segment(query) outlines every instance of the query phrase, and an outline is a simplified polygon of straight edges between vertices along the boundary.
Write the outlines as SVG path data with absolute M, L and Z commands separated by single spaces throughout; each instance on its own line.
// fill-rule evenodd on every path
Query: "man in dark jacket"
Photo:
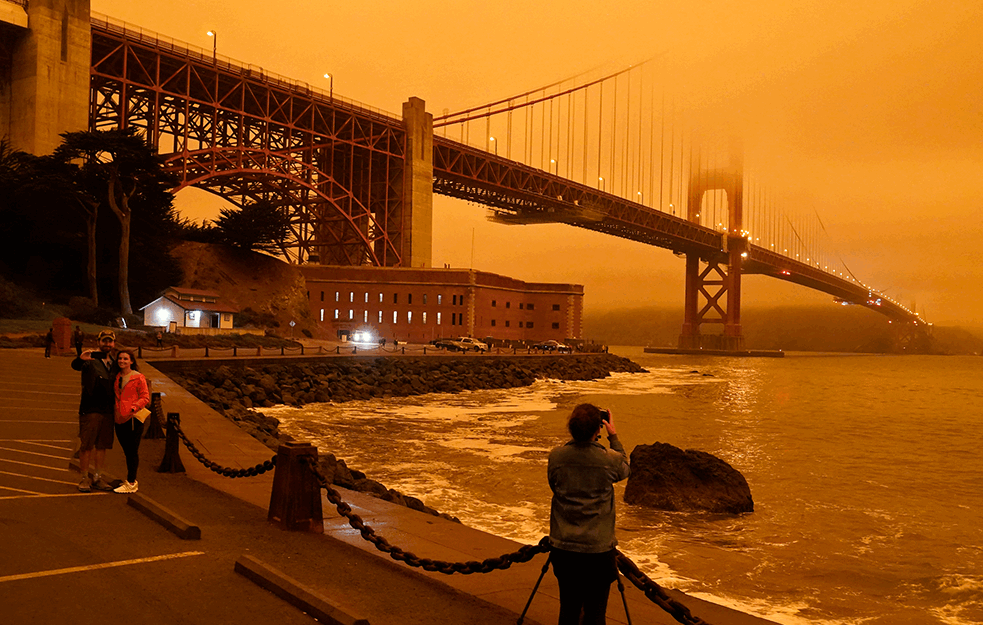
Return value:
M 550 453 L 548 463 L 548 481 L 553 494 L 551 505 L 550 528 L 551 560 L 560 591 L 560 608 L 559 625 L 603 625 L 610 586 L 617 574 L 615 558 L 616 554 L 614 489 L 613 484 L 628 477 L 630 470 L 627 457 L 608 411 L 603 411 L 591 404 L 581 404 L 574 409 L 568 421 L 568 429 L 574 439 Z M 598 441 L 606 429 L 611 450 L 604 448 Z
M 119 370 L 116 362 L 115 333 L 109 330 L 104 330 L 98 334 L 99 349 L 82 352 L 72 363 L 72 368 L 81 372 L 82 387 L 79 411 L 79 436 L 80 440 L 79 461 L 82 478 L 78 486 L 79 492 L 90 492 L 92 488 L 105 491 L 113 490 L 111 486 L 101 475 L 107 450 L 113 446 L 114 409 L 115 399 L 113 383 Z M 94 467 L 93 475 L 89 474 L 90 460 Z

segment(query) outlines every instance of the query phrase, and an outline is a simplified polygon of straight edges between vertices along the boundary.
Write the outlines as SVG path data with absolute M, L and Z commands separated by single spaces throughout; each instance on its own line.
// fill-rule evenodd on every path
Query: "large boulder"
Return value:
M 708 453 L 695 450 L 682 450 L 666 443 L 656 443 L 652 445 L 640 445 L 635 447 L 630 456 L 631 473 L 625 491 L 624 498 L 626 502 L 668 511 L 703 511 L 734 514 L 754 511 L 750 489 L 744 476 L 724 461 Z

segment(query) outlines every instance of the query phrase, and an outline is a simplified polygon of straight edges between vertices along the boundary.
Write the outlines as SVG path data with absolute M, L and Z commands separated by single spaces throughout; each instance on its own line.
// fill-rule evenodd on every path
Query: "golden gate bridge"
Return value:
M 682 348 L 744 349 L 741 331 L 741 275 L 761 274 L 828 293 L 840 302 L 864 306 L 916 330 L 930 325 L 908 308 L 854 276 L 834 254 L 819 215 L 792 211 L 746 161 L 739 141 L 686 127 L 662 75 L 658 58 L 604 75 L 575 77 L 463 111 L 432 117 L 421 100 L 410 98 L 400 117 L 325 91 L 104 16 L 92 15 L 88 123 L 92 130 L 132 127 L 142 130 L 180 180 L 177 190 L 194 185 L 242 206 L 261 200 L 290 211 L 291 233 L 280 249 L 291 263 L 429 267 L 433 192 L 488 206 L 493 220 L 506 224 L 561 223 L 664 248 L 687 259 Z M 705 334 L 700 327 L 708 324 L 722 326 L 722 334 Z

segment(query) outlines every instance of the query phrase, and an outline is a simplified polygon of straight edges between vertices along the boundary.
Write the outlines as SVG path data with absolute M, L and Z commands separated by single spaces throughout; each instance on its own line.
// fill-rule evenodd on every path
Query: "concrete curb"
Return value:
M 162 525 L 180 538 L 186 540 L 197 540 L 201 538 L 201 532 L 198 526 L 192 525 L 169 509 L 140 494 L 133 494 L 128 497 L 127 503 Z
M 234 570 L 255 583 L 322 622 L 334 625 L 369 625 L 368 619 L 353 617 L 332 604 L 325 598 L 317 594 L 314 590 L 303 585 L 279 571 L 264 564 L 252 556 L 244 555 L 236 561 Z

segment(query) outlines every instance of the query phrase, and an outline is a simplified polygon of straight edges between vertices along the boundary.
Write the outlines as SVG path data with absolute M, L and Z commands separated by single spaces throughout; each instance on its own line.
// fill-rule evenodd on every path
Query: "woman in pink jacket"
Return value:
M 132 350 L 125 349 L 118 352 L 117 361 L 120 371 L 114 382 L 115 398 L 115 428 L 117 439 L 124 452 L 127 466 L 127 477 L 125 482 L 114 490 L 118 493 L 135 493 L 139 489 L 136 477 L 139 462 L 138 451 L 143 432 L 144 422 L 135 415 L 150 403 L 150 395 L 146 377 L 137 370 L 136 356 Z

